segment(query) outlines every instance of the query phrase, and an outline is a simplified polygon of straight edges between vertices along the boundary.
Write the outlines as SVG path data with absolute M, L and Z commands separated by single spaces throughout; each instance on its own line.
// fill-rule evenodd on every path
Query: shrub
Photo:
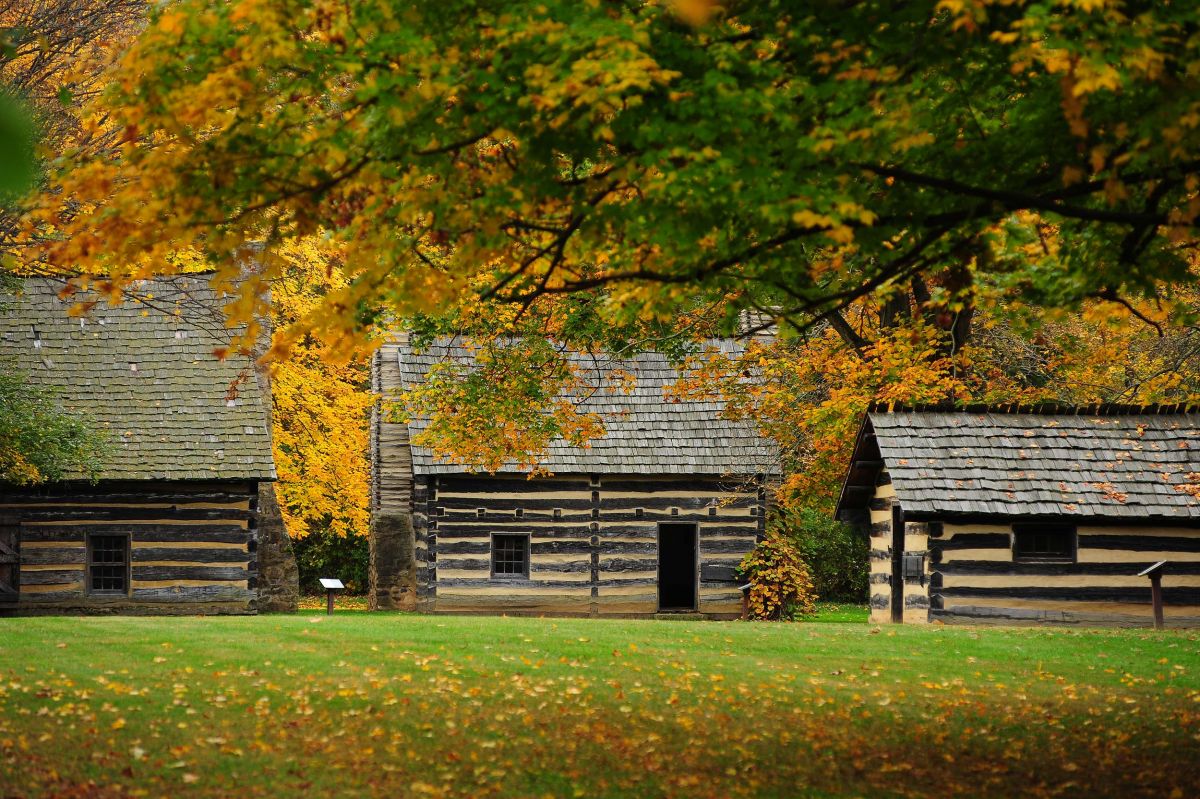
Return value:
M 7 359 L 0 359 L 0 482 L 23 486 L 59 481 L 75 470 L 94 480 L 98 477 L 109 442 L 108 436 L 88 417 L 62 411 L 59 390 L 30 382 L 26 374 L 15 369 Z
M 798 615 L 814 612 L 816 595 L 811 577 L 797 547 L 784 536 L 769 535 L 744 557 L 738 571 L 749 583 L 749 614 L 751 618 L 769 620 L 792 620 Z
M 299 585 L 302 593 L 325 593 L 318 582 L 321 577 L 334 577 L 344 581 L 348 594 L 365 594 L 368 589 L 369 544 L 367 536 L 352 533 L 342 536 L 337 535 L 327 529 L 314 529 L 308 535 L 292 540 L 299 573 Z
M 869 540 L 865 534 L 844 523 L 833 520 L 827 511 L 812 508 L 786 509 L 776 509 L 771 526 L 796 545 L 804 562 L 808 565 L 817 595 L 823 601 L 864 603 L 868 598 Z

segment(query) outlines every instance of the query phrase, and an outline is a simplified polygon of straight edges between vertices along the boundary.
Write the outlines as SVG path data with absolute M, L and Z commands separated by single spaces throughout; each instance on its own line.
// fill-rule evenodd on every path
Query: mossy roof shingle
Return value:
M 1005 516 L 1024 515 L 1082 517 L 1130 520 L 1200 519 L 1200 499 L 1187 490 L 1200 472 L 1200 413 L 1127 410 L 1094 412 L 1072 412 L 872 411 L 860 436 L 856 458 L 862 458 L 873 437 L 902 507 L 907 513 Z
M 209 288 L 205 275 L 143 282 L 136 287 L 134 298 L 114 307 L 101 300 L 83 317 L 69 317 L 68 310 L 77 302 L 99 298 L 83 293 L 66 300 L 58 298 L 64 282 L 45 278 L 29 278 L 17 298 L 0 298 L 0 353 L 36 383 L 57 387 L 65 410 L 85 413 L 109 436 L 100 478 L 125 480 L 274 479 L 275 472 L 264 400 L 253 365 L 245 358 L 217 359 L 213 350 L 228 344 L 219 297 Z
M 702 400 L 673 401 L 663 391 L 679 379 L 679 372 L 662 353 L 648 352 L 629 358 L 596 357 L 577 352 L 568 354 L 580 374 L 595 372 L 596 391 L 577 403 L 581 410 L 598 414 L 605 424 L 606 435 L 590 442 L 589 448 L 575 447 L 564 441 L 553 442 L 539 466 L 557 474 L 578 473 L 648 475 L 746 475 L 779 473 L 778 454 L 774 445 L 759 434 L 753 422 L 724 418 L 722 402 Z M 451 360 L 469 366 L 474 358 L 466 348 L 449 341 L 440 341 L 420 352 L 405 344 L 397 352 L 404 385 L 422 382 L 435 363 Z M 429 448 L 412 447 L 415 474 L 451 474 L 465 471 L 461 465 L 438 461 Z M 637 379 L 629 392 L 606 385 L 601 373 L 620 370 L 631 374 Z M 730 354 L 742 345 L 733 340 L 708 342 Z M 419 418 L 410 421 L 410 431 L 414 436 L 428 427 L 428 419 Z M 514 464 L 503 471 L 516 471 Z

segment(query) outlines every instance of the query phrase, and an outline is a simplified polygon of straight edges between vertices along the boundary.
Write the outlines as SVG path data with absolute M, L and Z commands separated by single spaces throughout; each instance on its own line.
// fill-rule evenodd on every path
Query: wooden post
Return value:
M 334 610 L 334 596 L 336 591 L 344 589 L 344 585 L 339 579 L 329 578 L 320 578 L 320 583 L 327 591 L 327 615 L 331 615 Z
M 1150 575 L 1152 600 L 1154 620 L 1154 626 L 1156 630 L 1161 630 L 1164 626 L 1163 599 L 1161 583 L 1161 572 L 1155 572 Z
M 1151 582 L 1151 597 L 1153 610 L 1154 628 L 1159 631 L 1164 628 L 1163 594 L 1162 593 L 1161 578 L 1167 562 L 1161 560 L 1141 572 L 1136 576 L 1148 576 Z

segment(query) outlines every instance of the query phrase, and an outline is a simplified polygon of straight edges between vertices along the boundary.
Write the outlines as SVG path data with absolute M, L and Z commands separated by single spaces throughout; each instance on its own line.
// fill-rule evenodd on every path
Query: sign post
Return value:
M 1167 564 L 1167 561 L 1159 561 L 1141 572 L 1136 576 L 1148 576 L 1151 582 L 1151 593 L 1155 630 L 1161 630 L 1164 626 L 1163 599 L 1161 582 L 1162 574 Z
M 739 590 L 742 594 L 742 606 L 741 619 L 748 619 L 750 614 L 749 603 L 749 599 L 752 583 L 747 583 L 739 587 Z
M 341 580 L 333 578 L 320 578 L 320 583 L 327 591 L 327 615 L 331 615 L 334 610 L 334 600 L 335 592 L 344 589 L 344 585 Z

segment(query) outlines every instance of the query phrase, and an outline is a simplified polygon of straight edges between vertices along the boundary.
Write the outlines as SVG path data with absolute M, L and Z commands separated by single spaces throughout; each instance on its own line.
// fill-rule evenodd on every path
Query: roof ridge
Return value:
M 1041 403 L 970 403 L 966 404 L 940 403 L 909 404 L 882 402 L 872 402 L 868 407 L 868 413 L 925 413 L 929 412 L 950 413 L 982 413 L 1016 415 L 1065 415 L 1098 416 L 1167 415 L 1200 414 L 1200 404 L 1176 403 L 1131 404 L 1127 403 L 1096 403 L 1081 405 L 1051 402 Z
M 64 270 L 49 272 L 37 272 L 18 276 L 20 280 L 26 281 L 33 280 L 44 280 L 62 282 L 85 277 L 92 281 L 104 281 L 114 279 L 114 275 L 89 272 Z M 198 271 L 160 274 L 131 278 L 127 276 L 120 276 L 121 279 L 126 279 L 130 282 L 140 282 L 169 281 L 181 278 L 210 278 L 216 275 L 218 270 L 214 268 L 207 268 Z

